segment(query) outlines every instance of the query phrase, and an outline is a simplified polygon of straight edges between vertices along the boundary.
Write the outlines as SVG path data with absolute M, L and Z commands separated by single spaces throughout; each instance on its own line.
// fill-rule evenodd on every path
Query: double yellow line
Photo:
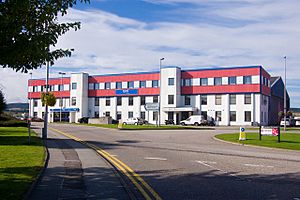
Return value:
M 145 182 L 141 177 L 141 176 L 136 173 L 128 166 L 120 160 L 109 154 L 109 153 L 95 145 L 91 144 L 80 139 L 72 135 L 56 129 L 52 128 L 50 128 L 51 130 L 61 134 L 72 139 L 85 145 L 91 148 L 101 155 L 103 157 L 109 162 L 113 165 L 126 176 L 129 178 L 129 179 L 135 186 L 140 192 L 146 200 L 150 200 L 153 199 L 158 200 L 162 200 L 162 198 L 152 189 L 150 185 Z

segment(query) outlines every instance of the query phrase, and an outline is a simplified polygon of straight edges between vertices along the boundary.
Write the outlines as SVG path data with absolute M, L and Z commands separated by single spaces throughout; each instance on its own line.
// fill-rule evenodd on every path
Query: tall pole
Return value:
M 44 127 L 43 131 L 42 136 L 43 139 L 47 139 L 47 132 L 48 132 L 47 130 L 48 126 L 47 128 L 48 122 L 48 106 L 49 105 L 45 104 L 45 108 L 44 121 Z M 49 79 L 49 62 L 48 60 L 46 67 L 46 93 L 48 93 Z
M 61 80 L 60 95 L 60 104 L 59 102 L 60 108 L 60 123 L 62 120 L 62 109 L 63 105 L 62 96 L 62 92 L 61 92 L 63 89 L 63 75 L 67 74 L 66 73 L 60 72 L 59 73 L 61 76 Z
M 32 118 L 31 113 L 31 91 L 29 91 L 29 87 L 31 85 L 32 77 L 32 73 L 30 73 L 30 79 L 28 83 L 29 86 L 28 85 L 29 99 L 29 108 L 28 113 L 29 111 L 27 120 L 28 126 L 28 142 L 30 145 L 31 141 L 31 122 Z
M 286 64 L 287 58 L 285 55 L 284 60 L 284 131 L 286 131 L 286 123 L 287 107 L 287 103 L 286 100 L 287 102 L 286 92 L 287 94 L 286 87 Z
M 28 116 L 30 119 L 31 115 L 31 99 L 32 101 L 31 97 L 31 93 L 29 90 L 29 111 Z M 29 87 L 30 86 L 31 86 L 32 77 L 32 73 L 30 73 Z
M 162 91 L 161 89 L 162 83 L 161 68 L 162 64 L 162 60 L 166 59 L 164 58 L 160 58 L 159 65 L 160 75 L 159 73 L 160 78 L 159 85 L 160 90 L 159 99 L 159 112 L 158 114 L 159 120 L 158 127 L 161 123 L 161 95 Z

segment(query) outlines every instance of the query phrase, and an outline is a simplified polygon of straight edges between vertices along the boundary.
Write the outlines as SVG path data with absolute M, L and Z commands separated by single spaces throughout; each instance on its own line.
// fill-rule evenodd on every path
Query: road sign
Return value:
M 246 128 L 240 127 L 240 131 L 239 140 L 242 141 L 246 140 L 246 136 L 245 129 Z
M 145 110 L 148 111 L 159 111 L 159 103 L 146 103 L 145 106 Z
M 274 136 L 278 137 L 278 142 L 280 142 L 280 127 L 260 127 L 259 134 L 259 138 L 261 141 L 262 136 Z

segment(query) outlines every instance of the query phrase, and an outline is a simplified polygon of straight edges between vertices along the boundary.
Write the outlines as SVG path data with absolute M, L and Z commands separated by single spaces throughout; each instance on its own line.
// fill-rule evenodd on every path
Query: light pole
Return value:
M 47 139 L 47 134 L 48 130 L 47 132 L 48 120 L 48 106 L 49 105 L 45 104 L 44 122 L 44 126 L 42 134 L 42 137 L 43 139 Z M 46 65 L 46 91 L 44 92 L 48 93 L 49 79 L 49 60 Z
M 59 102 L 60 108 L 60 121 L 61 123 L 62 115 L 62 105 L 63 107 L 62 95 L 61 91 L 64 90 L 63 85 L 63 76 L 67 73 L 61 72 L 58 73 L 61 75 L 61 86 L 59 92 L 60 90 L 60 104 Z
M 29 108 L 28 113 L 29 111 L 27 120 L 28 124 L 28 142 L 30 145 L 31 141 L 31 126 L 30 128 L 31 124 L 31 117 L 32 119 L 31 114 L 31 99 L 32 101 L 31 96 L 31 91 L 29 91 L 29 89 L 28 90 L 29 94 Z M 32 77 L 32 73 L 30 73 L 30 79 L 28 83 L 29 86 L 27 87 L 31 86 Z
M 158 115 L 159 117 L 159 121 L 158 126 L 160 125 L 161 121 L 161 95 L 162 89 L 161 91 L 162 81 L 161 71 L 162 61 L 166 58 L 160 58 L 159 62 L 160 76 L 159 89 L 160 87 L 159 102 L 159 111 Z
M 284 131 L 286 131 L 286 120 L 287 108 L 287 104 L 286 99 L 287 101 L 286 92 L 287 94 L 286 87 L 286 64 L 287 58 L 288 57 L 284 56 Z

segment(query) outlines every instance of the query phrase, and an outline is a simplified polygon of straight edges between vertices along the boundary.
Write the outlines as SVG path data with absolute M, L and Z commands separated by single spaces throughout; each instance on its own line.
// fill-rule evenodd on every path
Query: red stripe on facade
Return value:
M 262 72 L 261 70 L 262 74 L 262 76 L 266 77 L 266 78 L 270 79 L 270 77 L 271 77 L 269 73 L 267 72 L 262 68 Z
M 115 90 L 113 89 L 103 89 L 101 90 L 89 90 L 88 92 L 88 96 L 91 97 L 95 96 L 96 97 L 105 97 L 112 96 L 116 96 L 115 94 Z
M 61 98 L 59 97 L 68 98 L 70 97 L 70 91 L 52 91 L 54 94 L 56 98 Z M 30 98 L 34 99 L 41 98 L 41 92 L 29 92 L 28 95 L 28 99 Z
M 195 78 L 202 78 L 221 77 L 240 76 L 261 75 L 260 74 L 260 67 L 256 67 L 258 68 L 245 68 L 229 69 L 211 70 L 190 71 L 183 71 L 181 74 L 182 79 Z
M 250 93 L 254 92 L 255 93 L 259 93 L 260 91 L 260 84 L 250 84 L 248 85 L 231 85 L 211 86 L 185 86 L 181 87 L 181 93 L 184 94 L 206 94 L 223 93 L 221 94 L 228 93 Z
M 46 83 L 46 81 L 44 80 L 28 80 L 28 85 L 31 86 L 38 86 L 45 85 Z M 61 78 L 58 78 L 54 79 L 50 79 L 49 81 L 49 85 L 60 85 L 62 81 L 62 79 Z M 63 84 L 70 84 L 70 78 L 63 78 Z
M 103 76 L 90 76 L 89 79 L 89 83 L 100 83 L 107 82 L 121 82 L 136 81 L 153 80 L 159 80 L 159 73 L 154 73 L 152 74 L 141 74 L 125 75 L 121 75 Z
M 160 91 L 160 89 L 158 88 L 139 88 L 138 91 L 138 95 L 159 95 Z
M 262 94 L 269 96 L 271 95 L 271 89 L 268 87 L 264 85 L 262 85 Z

